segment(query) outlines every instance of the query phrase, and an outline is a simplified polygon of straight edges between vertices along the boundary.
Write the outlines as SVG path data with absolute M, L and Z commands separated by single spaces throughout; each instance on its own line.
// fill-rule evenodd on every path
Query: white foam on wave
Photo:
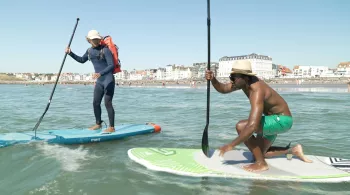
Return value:
M 84 164 L 83 162 L 87 161 L 93 158 L 98 158 L 94 155 L 89 154 L 89 150 L 85 149 L 81 146 L 75 149 L 68 148 L 67 146 L 61 145 L 55 145 L 44 143 L 37 145 L 39 150 L 47 157 L 51 157 L 55 159 L 60 163 L 63 170 L 70 172 L 75 172 L 79 170 L 83 165 Z
M 47 183 L 40 187 L 33 190 L 28 193 L 30 194 L 34 194 L 42 192 L 46 192 L 46 194 L 59 194 L 60 192 L 58 188 L 58 184 L 56 180 L 54 180 L 52 181 Z
M 81 195 L 86 195 L 88 194 L 81 189 L 75 189 L 77 190 L 65 188 L 60 188 L 60 185 L 58 181 L 54 180 L 52 181 L 50 181 L 39 187 L 30 191 L 29 190 L 29 194 L 60 194 L 58 195 L 65 194 L 71 194 L 78 195 L 83 194 Z

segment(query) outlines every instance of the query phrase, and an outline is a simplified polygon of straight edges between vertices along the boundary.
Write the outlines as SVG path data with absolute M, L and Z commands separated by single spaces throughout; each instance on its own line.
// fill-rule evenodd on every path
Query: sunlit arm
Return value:
M 231 82 L 226 84 L 222 83 L 220 83 L 214 76 L 213 79 L 211 81 L 212 84 L 217 91 L 224 94 L 227 93 L 233 92 L 233 91 L 237 90 L 232 84 Z
M 257 91 L 259 92 L 253 92 L 250 99 L 251 105 L 251 111 L 248 120 L 248 122 L 245 128 L 240 134 L 237 138 L 232 141 L 231 146 L 235 147 L 243 142 L 248 140 L 253 133 L 259 128 L 262 114 L 263 112 L 264 98 L 264 94 L 262 90 Z
M 86 50 L 86 53 L 81 57 L 75 54 L 71 51 L 69 54 L 73 59 L 80 63 L 86 63 L 84 62 L 88 61 L 88 54 Z

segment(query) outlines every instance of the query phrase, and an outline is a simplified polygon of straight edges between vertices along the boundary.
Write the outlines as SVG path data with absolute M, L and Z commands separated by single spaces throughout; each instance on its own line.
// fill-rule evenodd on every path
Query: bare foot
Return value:
M 303 161 L 308 163 L 312 163 L 313 161 L 306 158 L 304 155 L 302 147 L 300 144 L 297 144 L 294 148 L 293 146 L 292 153 L 292 154 L 298 157 Z
M 250 172 L 259 172 L 268 170 L 269 168 L 266 162 L 264 161 L 262 162 L 255 162 L 255 163 L 243 166 L 243 169 Z
M 113 127 L 108 127 L 107 129 L 102 132 L 106 133 L 110 133 L 115 132 L 115 128 Z
M 95 124 L 95 125 L 89 128 L 89 130 L 95 130 L 100 129 L 103 127 L 101 125 Z

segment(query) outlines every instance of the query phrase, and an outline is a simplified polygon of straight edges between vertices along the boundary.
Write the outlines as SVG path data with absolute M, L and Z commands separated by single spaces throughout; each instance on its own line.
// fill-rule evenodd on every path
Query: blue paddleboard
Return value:
M 49 143 L 60 144 L 82 144 L 87 143 L 108 141 L 113 140 L 125 138 L 131 136 L 151 133 L 158 132 L 161 130 L 160 126 L 150 123 L 146 124 L 124 124 L 115 126 L 115 132 L 111 133 L 103 133 L 104 129 L 98 130 L 79 129 L 51 130 L 41 131 L 37 131 L 36 138 L 34 131 L 21 132 L 13 133 L 8 133 L 0 134 L 0 147 L 4 147 L 16 144 L 27 143 L 33 141 L 45 141 Z

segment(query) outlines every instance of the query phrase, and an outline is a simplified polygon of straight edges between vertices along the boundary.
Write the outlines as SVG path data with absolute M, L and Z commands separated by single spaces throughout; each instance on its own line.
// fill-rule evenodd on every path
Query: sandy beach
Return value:
M 269 84 L 288 85 L 347 85 L 349 82 L 349 78 L 345 77 L 340 77 L 336 78 L 277 78 L 265 80 L 264 81 Z M 187 85 L 192 87 L 206 85 L 206 80 L 202 79 L 198 80 L 198 79 L 194 81 L 192 80 L 116 80 L 116 84 L 122 86 L 157 86 L 178 85 Z M 16 80 L 0 80 L 0 84 L 14 84 L 33 85 L 37 85 L 54 84 L 56 81 L 38 81 Z M 59 84 L 72 84 L 89 85 L 93 85 L 96 81 L 58 81 Z M 219 79 L 220 82 L 229 82 L 229 79 Z

